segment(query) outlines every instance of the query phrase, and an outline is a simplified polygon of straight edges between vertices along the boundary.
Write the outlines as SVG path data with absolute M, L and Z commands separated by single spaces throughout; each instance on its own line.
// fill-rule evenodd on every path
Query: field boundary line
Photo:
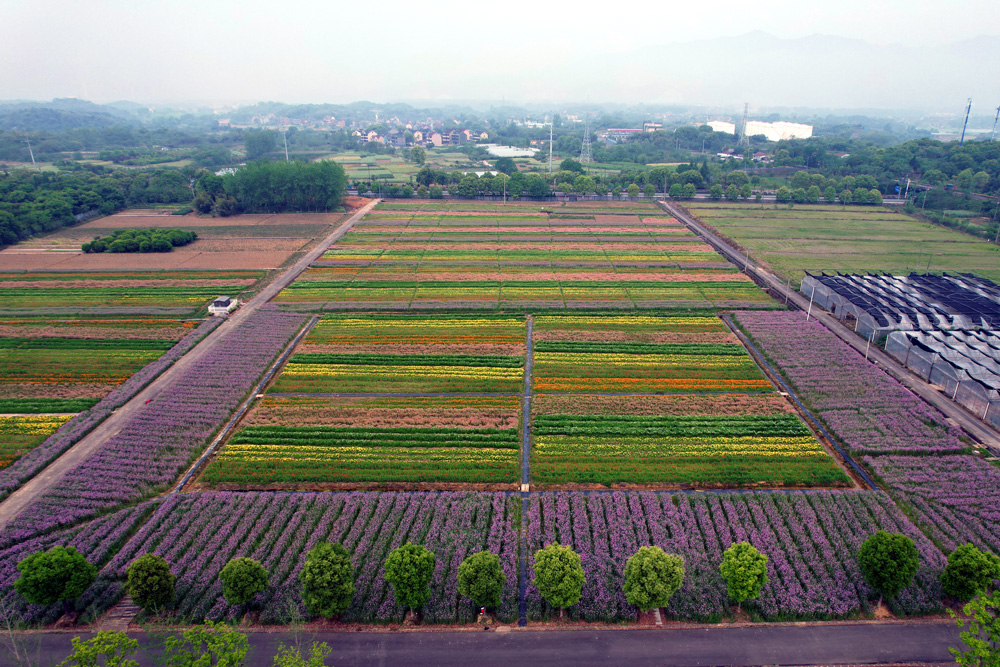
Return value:
M 518 626 L 523 627 L 527 625 L 526 593 L 527 587 L 527 517 L 530 501 L 530 409 L 532 393 L 533 335 L 533 316 L 529 312 L 526 316 L 526 347 L 524 388 L 522 403 L 522 462 L 521 507 L 519 531 L 519 564 L 518 607 L 519 611 Z
M 818 432 L 824 437 L 851 468 L 871 490 L 878 490 L 878 486 L 857 462 L 842 448 L 837 440 L 831 435 L 820 421 L 801 401 L 794 390 L 787 383 L 783 376 L 774 369 L 755 345 L 735 324 L 728 313 L 724 313 L 719 316 L 739 339 L 743 342 L 758 365 L 763 365 L 772 381 L 776 380 L 784 391 L 806 417 L 813 430 Z
M 247 397 L 223 428 L 216 436 L 208 447 L 183 476 L 180 481 L 170 493 L 175 494 L 180 492 L 191 479 L 205 461 L 214 453 L 216 449 L 228 436 L 249 409 L 260 393 L 261 389 L 265 386 L 284 363 L 301 340 L 315 325 L 321 316 L 315 314 L 300 330 L 275 360 L 260 380 L 251 390 Z
M 952 419 L 970 436 L 995 454 L 1000 452 L 1000 432 L 990 427 L 963 408 L 935 390 L 931 386 L 903 367 L 880 348 L 874 347 L 867 351 L 869 360 L 925 402 L 933 406 L 947 417 Z M 740 262 L 745 266 L 742 270 L 758 284 L 785 299 L 792 308 L 805 312 L 810 302 L 804 295 L 787 287 L 773 274 L 760 268 L 745 255 L 737 251 L 694 219 L 694 217 L 672 203 L 658 202 L 662 208 L 682 222 L 739 267 Z M 810 315 L 842 341 L 861 354 L 866 352 L 866 341 L 845 327 L 829 313 L 818 308 L 813 308 Z

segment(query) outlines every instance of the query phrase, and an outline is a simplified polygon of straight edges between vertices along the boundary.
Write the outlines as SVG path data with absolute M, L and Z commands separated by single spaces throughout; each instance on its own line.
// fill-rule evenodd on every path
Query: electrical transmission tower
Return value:
M 749 137 L 747 131 L 749 102 L 745 103 L 743 121 L 738 146 L 747 150 L 750 146 Z
M 553 136 L 554 116 L 550 121 L 550 129 L 549 152 L 549 160 L 548 169 L 549 173 L 552 173 L 552 165 L 553 145 L 552 147 L 553 140 Z
M 968 123 L 971 110 L 972 98 L 968 98 L 968 101 L 963 128 L 960 140 L 960 145 L 964 144 L 964 140 Z
M 1000 120 L 1000 106 L 998 106 L 996 111 L 997 111 L 990 139 L 991 143 L 994 139 L 996 134 L 996 129 L 998 120 Z
M 585 118 L 585 130 L 580 157 L 580 162 L 583 164 L 588 164 L 592 162 L 591 143 L 589 129 L 589 113 Z

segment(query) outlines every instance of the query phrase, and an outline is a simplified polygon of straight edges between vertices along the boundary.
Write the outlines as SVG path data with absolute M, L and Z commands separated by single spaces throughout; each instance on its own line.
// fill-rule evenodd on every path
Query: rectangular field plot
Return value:
M 357 224 L 275 300 L 297 310 L 391 309 L 396 310 L 462 309 L 505 310 L 600 308 L 691 308 L 724 307 L 771 308 L 776 306 L 763 292 L 698 237 L 661 210 L 627 202 L 587 202 L 582 206 L 499 205 L 491 202 L 432 203 L 400 202 L 380 205 Z
M 117 271 L 69 272 L 0 273 L 0 315 L 57 314 L 94 315 L 127 314 L 138 316 L 164 315 L 171 316 L 190 316 L 206 306 L 210 300 L 220 295 L 236 296 L 255 285 L 264 275 L 263 271 L 157 271 L 139 272 Z
M 429 483 L 435 488 L 451 485 L 487 485 L 498 488 L 514 488 L 520 472 L 520 410 L 518 398 L 273 398 L 264 398 L 205 471 L 201 483 L 219 488 L 349 488 L 360 484 L 370 489 L 389 484 L 394 488 L 422 488 Z
M 363 393 L 508 393 L 521 391 L 523 387 L 526 327 L 524 318 L 499 316 L 427 315 L 330 315 L 321 319 L 298 347 L 272 388 L 271 393 L 312 394 Z
M 774 389 L 750 357 L 746 350 L 716 316 L 596 316 L 586 317 L 553 315 L 535 317 L 533 342 L 533 387 L 536 392 L 582 392 L 586 393 L 769 392 Z
M 849 486 L 851 482 L 793 411 L 785 397 L 753 395 L 682 395 L 674 396 L 536 396 L 532 406 L 531 482 L 545 489 L 569 484 L 617 487 L 640 485 L 661 488 L 694 487 L 764 487 Z
M 749 250 L 751 255 L 795 283 L 804 277 L 804 272 L 853 273 L 883 272 L 903 275 L 913 271 L 972 272 L 1000 282 L 1000 249 L 986 241 L 952 230 L 933 225 L 881 207 L 868 208 L 835 206 L 767 206 L 728 204 L 691 203 L 686 207 L 710 227 Z
M 126 320 L 92 319 L 38 319 L 0 319 L 0 468 L 6 467 L 42 442 L 75 414 L 90 408 L 139 370 L 162 355 L 194 328 L 177 320 L 131 319 Z

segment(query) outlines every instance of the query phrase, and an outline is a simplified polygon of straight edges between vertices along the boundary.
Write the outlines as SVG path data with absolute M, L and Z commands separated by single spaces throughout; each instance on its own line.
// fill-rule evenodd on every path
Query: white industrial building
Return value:
M 724 121 L 709 121 L 707 124 L 714 132 L 718 132 L 730 134 L 735 134 L 736 127 L 735 124 Z
M 780 121 L 771 123 L 759 121 L 747 121 L 746 135 L 750 136 L 763 135 L 770 141 L 777 141 L 791 139 L 805 139 L 811 137 L 813 133 L 813 126 L 803 124 Z

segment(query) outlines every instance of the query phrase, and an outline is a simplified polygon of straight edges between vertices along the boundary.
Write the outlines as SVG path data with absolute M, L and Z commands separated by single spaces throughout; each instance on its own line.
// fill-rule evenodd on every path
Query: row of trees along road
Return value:
M 966 543 L 950 554 L 941 577 L 944 594 L 967 602 L 959 627 L 970 626 L 961 636 L 968 649 L 951 649 L 961 665 L 1000 664 L 1000 593 L 989 591 L 1000 577 L 1000 558 Z M 76 599 L 96 580 L 97 568 L 72 547 L 57 546 L 27 557 L 16 565 L 21 574 L 13 586 L 30 603 L 48 605 L 61 601 L 68 615 Z M 304 604 L 311 615 L 327 618 L 337 618 L 350 607 L 355 592 L 354 571 L 350 554 L 339 544 L 321 543 L 309 552 L 299 576 Z M 879 530 L 864 541 L 858 553 L 859 568 L 867 584 L 879 595 L 879 600 L 895 597 L 912 582 L 919 566 L 919 552 L 910 537 Z M 624 589 L 627 601 L 641 610 L 663 608 L 684 582 L 684 562 L 680 556 L 665 553 L 657 546 L 640 547 L 626 562 Z M 571 547 L 554 543 L 535 552 L 533 583 L 543 598 L 560 613 L 580 600 L 585 580 L 580 557 Z M 433 552 L 408 542 L 390 553 L 382 569 L 400 607 L 417 613 L 428 600 L 436 560 Z M 168 609 L 173 601 L 176 578 L 165 558 L 148 553 L 134 560 L 127 569 L 127 591 L 137 605 L 152 613 Z M 724 553 L 719 569 L 739 614 L 743 602 L 757 598 L 767 581 L 767 557 L 747 542 L 733 543 Z M 458 568 L 458 591 L 479 607 L 498 607 L 506 579 L 497 556 L 484 550 L 468 556 Z M 230 604 L 247 609 L 257 595 L 268 587 L 269 572 L 255 560 L 242 557 L 230 560 L 220 572 L 223 598 Z M 121 637 L 104 637 L 108 646 L 74 642 L 74 649 L 89 651 L 118 649 Z M 209 623 L 205 632 L 211 634 L 218 629 Z
M 30 603 L 47 605 L 62 601 L 68 614 L 73 610 L 73 602 L 95 581 L 97 569 L 72 547 L 58 547 L 26 557 L 17 566 L 22 575 L 13 585 Z M 304 602 L 311 615 L 333 619 L 344 613 L 352 602 L 355 590 L 351 555 L 339 544 L 321 543 L 308 553 L 300 577 Z M 879 531 L 863 542 L 858 555 L 859 568 L 869 586 L 882 598 L 892 599 L 911 583 L 920 562 L 913 540 L 903 535 Z M 626 563 L 624 588 L 628 602 L 643 610 L 664 607 L 683 583 L 684 563 L 680 556 L 664 553 L 658 546 L 641 547 Z M 552 608 L 562 611 L 579 601 L 585 581 L 580 558 L 570 547 L 556 543 L 535 552 L 533 583 Z M 422 546 L 407 543 L 390 553 L 384 564 L 384 575 L 401 607 L 417 612 L 431 595 L 429 586 L 435 567 L 435 555 Z M 944 594 L 963 603 L 989 590 L 995 580 L 1000 580 L 1000 558 L 968 544 L 958 547 L 949 557 L 941 578 Z M 719 568 L 730 596 L 741 611 L 743 601 L 757 598 L 767 581 L 767 556 L 745 541 L 727 548 Z M 173 601 L 175 579 L 166 560 L 157 555 L 147 554 L 134 560 L 127 569 L 127 588 L 135 603 L 151 612 L 168 609 Z M 484 551 L 469 555 L 458 569 L 458 591 L 479 607 L 498 607 L 505 580 L 497 555 Z M 230 605 L 247 605 L 268 586 L 269 574 L 261 564 L 249 558 L 234 558 L 220 572 L 223 596 Z

